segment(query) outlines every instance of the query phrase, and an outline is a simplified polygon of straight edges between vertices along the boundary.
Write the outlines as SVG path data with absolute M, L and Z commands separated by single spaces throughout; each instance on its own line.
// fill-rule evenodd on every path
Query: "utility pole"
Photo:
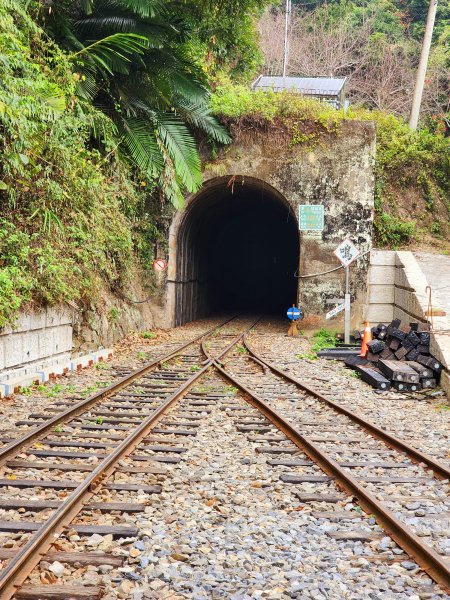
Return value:
M 286 77 L 287 66 L 289 49 L 289 38 L 288 38 L 290 22 L 291 12 L 291 0 L 286 0 L 286 4 L 285 27 L 284 48 L 283 71 L 283 77 Z
M 412 130 L 416 130 L 418 125 L 421 104 L 424 85 L 432 39 L 434 24 L 437 10 L 438 0 L 430 0 L 425 31 L 420 59 L 416 77 L 411 111 L 409 125 Z

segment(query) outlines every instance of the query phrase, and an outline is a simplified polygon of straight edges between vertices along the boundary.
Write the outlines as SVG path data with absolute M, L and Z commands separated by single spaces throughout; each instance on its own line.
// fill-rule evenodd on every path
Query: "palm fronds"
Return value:
M 55 4 L 52 14 L 45 16 L 47 30 L 60 44 L 68 49 L 80 75 L 77 91 L 82 101 L 90 101 L 115 124 L 119 150 L 141 174 L 161 186 L 167 198 L 177 206 L 181 205 L 184 192 L 195 192 L 201 185 L 201 163 L 196 142 L 190 130 L 202 130 L 212 140 L 222 144 L 230 143 L 230 136 L 209 112 L 209 95 L 203 71 L 192 57 L 196 54 L 195 48 L 189 40 L 189 31 L 183 23 L 174 17 L 174 0 L 62 0 Z
M 148 46 L 148 41 L 145 37 L 130 33 L 116 33 L 104 38 L 96 41 L 69 56 L 74 62 L 88 63 L 104 69 L 111 75 L 118 74 L 128 74 L 130 69 L 130 65 L 133 58 L 137 55 L 142 55 Z
M 207 99 L 196 103 L 182 98 L 177 101 L 177 112 L 185 122 L 197 129 L 203 131 L 213 140 L 221 144 L 230 144 L 231 138 L 227 131 L 217 120 L 211 113 Z
M 164 2 L 161 0 L 119 0 L 121 1 L 114 3 L 122 6 L 126 8 L 137 15 L 142 18 L 154 18 L 164 13 Z M 109 4 L 114 4 L 113 2 L 109 2 Z
M 154 125 L 148 120 L 140 118 L 121 118 L 118 124 L 118 128 L 123 144 L 128 151 L 128 155 L 134 163 L 144 175 L 150 179 L 158 179 L 164 169 L 164 159 L 157 141 Z
M 157 126 L 158 137 L 166 149 L 173 163 L 174 169 L 184 188 L 191 192 L 195 192 L 200 186 L 202 182 L 201 173 L 201 164 L 195 140 L 185 125 L 179 120 L 170 115 L 160 114 Z

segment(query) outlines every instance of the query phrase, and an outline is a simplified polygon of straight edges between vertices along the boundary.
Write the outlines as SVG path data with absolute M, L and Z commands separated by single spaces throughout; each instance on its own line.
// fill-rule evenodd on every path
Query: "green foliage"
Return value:
M 122 211 L 124 203 L 131 207 L 139 205 L 141 192 L 132 185 L 127 167 L 118 162 L 114 143 L 115 128 L 112 122 L 86 101 L 74 101 L 77 83 L 68 57 L 45 37 L 20 4 L 7 0 L 0 0 L 0 159 L 2 166 L 0 193 L 0 327 L 13 322 L 16 314 L 23 305 L 32 301 L 42 305 L 76 301 L 81 304 L 94 305 L 105 283 L 112 290 L 119 290 L 127 283 L 133 258 L 133 241 L 129 224 Z M 91 134 L 95 131 L 109 153 L 106 157 L 91 145 Z
M 343 374 L 348 377 L 353 378 L 360 379 L 361 377 L 360 373 L 356 371 L 350 370 L 352 371 L 345 370 L 347 371 L 343 371 Z
M 140 171 L 141 175 L 153 186 L 157 185 L 178 209 L 183 204 L 183 192 L 196 192 L 201 184 L 201 164 L 196 141 L 191 130 L 200 129 L 218 143 L 230 142 L 228 134 L 210 113 L 208 92 L 204 72 L 195 58 L 195 43 L 180 15 L 179 2 L 151 2 L 123 0 L 64 0 L 54 5 L 51 12 L 38 13 L 45 29 L 56 41 L 70 53 L 68 57 L 77 73 L 77 86 L 75 92 L 79 99 L 88 99 L 114 123 L 118 148 L 121 155 Z
M 317 352 L 325 348 L 335 347 L 337 340 L 337 330 L 327 330 L 322 328 L 315 333 L 312 338 L 310 351 L 302 354 L 297 354 L 296 357 L 301 360 L 307 359 L 308 360 L 318 360 Z
M 377 166 L 378 176 L 395 173 L 399 183 L 408 183 L 415 182 L 418 177 L 428 178 L 429 181 L 436 180 L 438 185 L 445 189 L 450 189 L 450 139 L 438 133 L 433 133 L 426 128 L 416 131 L 411 131 L 406 123 L 401 119 L 389 114 L 377 111 L 352 110 L 349 111 L 348 117 L 375 121 L 377 129 Z
M 43 392 L 46 397 L 51 398 L 57 397 L 61 393 L 65 393 L 69 391 L 73 391 L 75 388 L 75 386 L 69 385 L 65 386 L 58 383 L 51 386 L 42 386 L 42 390 L 40 385 L 36 390 Z
M 214 77 L 219 72 L 225 72 L 235 79 L 250 79 L 262 65 L 262 55 L 258 43 L 257 20 L 264 8 L 272 4 L 271 0 L 204 0 L 184 0 L 177 5 L 177 15 L 181 10 L 189 30 L 197 41 L 196 52 L 199 61 L 203 62 L 203 67 L 210 77 Z
M 80 396 L 88 396 L 98 391 L 99 387 L 101 387 L 100 383 L 97 382 L 87 387 L 81 391 L 79 393 Z
M 415 230 L 415 223 L 406 222 L 395 216 L 393 216 L 385 212 L 381 212 L 377 217 L 374 223 L 376 238 L 381 245 L 395 249 L 410 242 L 414 238 Z
M 301 120 L 303 121 L 312 120 L 326 127 L 335 127 L 344 117 L 342 112 L 336 110 L 331 106 L 327 104 L 308 99 L 300 95 L 289 92 L 259 91 L 252 91 L 248 86 L 232 83 L 231 81 L 221 79 L 218 84 L 211 98 L 211 108 L 213 113 L 225 119 L 229 118 L 236 120 L 243 118 L 270 122 L 285 121 L 291 118 L 293 123 L 297 123 Z
M 442 230 L 441 223 L 438 221 L 434 221 L 431 226 L 430 229 L 431 233 L 435 235 L 436 236 L 441 236 L 442 234 Z
M 309 360 L 314 361 L 318 359 L 317 354 L 314 352 L 306 352 L 304 353 L 300 353 L 295 355 L 295 359 L 296 358 L 300 360 Z M 284 367 L 283 369 L 280 370 L 284 370 Z
M 111 323 L 115 323 L 118 321 L 119 315 L 119 310 L 117 307 L 113 306 L 109 309 L 107 317 L 109 322 Z
M 314 334 L 313 339 L 313 343 L 310 349 L 315 353 L 324 348 L 336 346 L 338 330 L 327 330 L 322 328 Z
M 32 396 L 33 394 L 33 390 L 31 386 L 21 386 L 19 389 L 19 394 L 27 396 Z
M 69 56 L 70 60 L 76 63 L 79 67 L 84 68 L 89 73 L 98 71 L 112 75 L 116 73 L 120 73 L 128 75 L 130 71 L 130 65 L 134 59 L 143 54 L 148 47 L 148 39 L 144 36 L 137 35 L 132 33 L 115 33 L 106 37 L 99 39 L 92 43 L 83 47 Z M 85 88 L 85 94 L 89 96 L 89 90 L 82 84 L 79 85 Z M 86 81 L 86 74 L 85 78 L 82 82 Z
M 108 363 L 101 361 L 102 362 L 98 362 L 95 366 L 95 369 L 101 371 L 105 370 L 109 370 L 111 367 Z
M 241 82 L 252 76 L 261 62 L 255 21 L 269 0 L 182 0 L 74 0 L 64 0 L 44 6 L 39 0 L 0 0 L 0 327 L 13 323 L 18 311 L 27 304 L 49 305 L 65 302 L 94 307 L 105 288 L 124 297 L 136 256 L 149 270 L 156 244 L 162 236 L 152 219 L 164 196 L 180 207 L 183 192 L 193 192 L 201 185 L 200 160 L 194 133 L 200 130 L 213 145 L 213 156 L 218 154 L 216 146 L 230 141 L 225 128 L 217 122 L 216 115 L 235 132 L 244 126 L 280 128 L 286 135 L 289 144 L 306 148 L 321 143 L 327 136 L 339 134 L 341 123 L 348 118 L 376 120 L 378 143 L 376 170 L 377 241 L 388 244 L 408 242 L 413 227 L 391 214 L 392 186 L 418 185 L 434 223 L 428 227 L 435 236 L 445 232 L 445 224 L 435 208 L 450 195 L 450 138 L 444 136 L 444 119 L 440 117 L 427 128 L 412 134 L 404 122 L 384 113 L 353 109 L 346 115 L 327 106 L 291 94 L 253 93 L 246 87 L 229 83 L 229 76 Z M 406 9 L 398 0 L 370 0 L 370 11 L 377 10 L 377 35 L 392 40 L 404 26 Z M 350 2 L 332 3 L 327 17 L 358 20 L 365 18 L 364 8 Z M 449 30 L 439 22 L 436 29 L 441 51 L 433 53 L 431 62 L 448 67 L 448 53 L 442 50 L 449 39 Z M 426 0 L 411 0 L 407 7 L 418 27 L 426 7 Z M 208 77 L 216 89 L 210 99 Z M 447 0 L 438 8 L 443 15 L 448 8 Z M 113 323 L 119 315 L 110 311 L 109 318 Z
M 233 386 L 223 386 L 223 387 L 215 391 L 222 391 L 226 393 L 231 393 L 229 394 L 236 395 L 238 392 L 238 388 L 237 388 Z
M 236 349 L 237 353 L 242 354 L 247 354 L 248 352 L 245 346 L 241 344 L 238 344 L 236 347 Z
M 343 113 L 335 110 L 332 106 L 312 100 L 291 92 L 258 91 L 254 92 L 246 86 L 233 84 L 228 81 L 221 81 L 212 97 L 212 111 L 220 116 L 226 124 L 230 126 L 234 133 L 238 132 L 241 127 L 245 129 L 250 123 L 259 128 L 268 123 L 271 127 L 287 132 L 291 146 L 301 145 L 311 148 L 320 143 L 324 135 L 338 133 L 340 124 L 344 119 Z
M 157 336 L 158 335 L 154 332 L 150 331 L 145 331 L 140 333 L 140 337 L 144 339 L 155 339 Z
M 293 5 L 299 4 L 302 9 L 313 11 L 320 16 L 324 14 L 328 17 L 330 26 L 338 20 L 347 20 L 358 25 L 370 18 L 374 18 L 374 29 L 377 34 L 382 34 L 392 41 L 398 41 L 410 36 L 421 41 L 423 37 L 424 30 L 429 4 L 428 0 L 368 0 L 363 3 L 350 0 L 318 0 L 314 3 L 310 2 L 305 4 L 298 0 L 294 0 Z M 435 29 L 436 38 L 444 31 L 450 17 L 450 0 L 442 0 L 438 5 Z

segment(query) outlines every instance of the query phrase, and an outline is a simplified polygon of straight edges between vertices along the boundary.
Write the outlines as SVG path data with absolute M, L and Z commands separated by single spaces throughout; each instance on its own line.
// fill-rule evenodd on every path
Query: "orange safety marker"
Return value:
M 297 325 L 297 321 L 291 321 L 291 323 L 288 330 L 288 334 L 287 335 L 291 337 L 298 337 L 299 333 L 298 327 Z
M 360 357 L 365 357 L 367 353 L 368 349 L 367 343 L 373 340 L 372 335 L 371 328 L 369 324 L 369 322 L 365 322 L 365 326 L 363 338 L 361 348 Z

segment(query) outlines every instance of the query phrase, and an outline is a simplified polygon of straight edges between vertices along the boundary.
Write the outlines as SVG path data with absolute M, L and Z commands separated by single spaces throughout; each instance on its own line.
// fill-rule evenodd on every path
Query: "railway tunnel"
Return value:
M 297 282 L 296 273 L 299 262 L 299 235 L 296 217 L 286 198 L 266 182 L 255 178 L 239 176 L 225 176 L 208 181 L 196 196 L 191 199 L 181 219 L 176 236 L 176 278 L 170 282 L 175 288 L 175 306 L 174 324 L 179 325 L 198 318 L 216 313 L 233 312 L 271 313 L 284 314 L 286 308 L 297 301 Z

